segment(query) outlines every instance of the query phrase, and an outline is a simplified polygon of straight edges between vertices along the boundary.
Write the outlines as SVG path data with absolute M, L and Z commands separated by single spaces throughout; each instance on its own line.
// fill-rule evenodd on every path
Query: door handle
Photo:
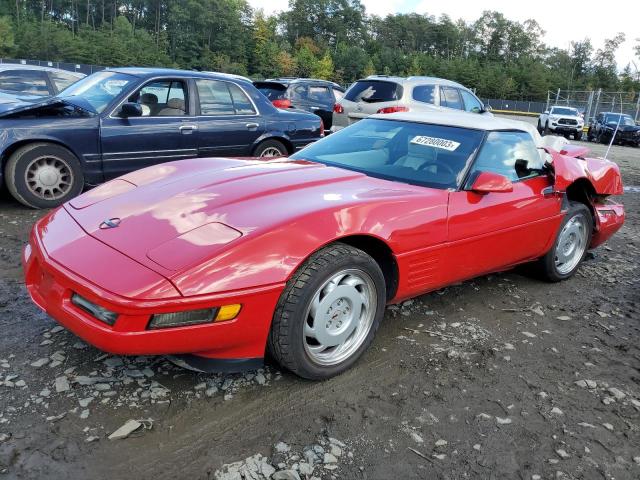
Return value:
M 198 130 L 198 126 L 189 124 L 190 125 L 182 125 L 179 127 L 179 131 L 184 134 L 189 134 L 196 130 Z
M 259 124 L 257 123 L 247 123 L 246 126 L 246 128 L 250 130 L 254 130 L 258 128 L 259 126 Z

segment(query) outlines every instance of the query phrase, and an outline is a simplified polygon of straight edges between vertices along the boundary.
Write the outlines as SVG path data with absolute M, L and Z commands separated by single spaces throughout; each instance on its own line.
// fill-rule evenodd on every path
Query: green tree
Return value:
M 3 56 L 9 55 L 12 51 L 15 45 L 14 41 L 14 37 L 13 26 L 10 17 L 6 16 L 2 16 L 0 19 L 0 55 Z
M 313 77 L 328 80 L 332 80 L 334 75 L 334 66 L 333 61 L 331 55 L 327 52 L 316 64 L 314 69 L 312 73 Z

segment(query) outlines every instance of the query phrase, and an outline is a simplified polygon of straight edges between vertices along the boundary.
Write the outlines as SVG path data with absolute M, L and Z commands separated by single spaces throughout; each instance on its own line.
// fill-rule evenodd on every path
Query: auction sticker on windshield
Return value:
M 442 149 L 449 151 L 455 151 L 460 145 L 460 143 L 451 140 L 440 138 L 425 136 L 417 136 L 412 139 L 410 143 L 414 144 L 427 146 Z

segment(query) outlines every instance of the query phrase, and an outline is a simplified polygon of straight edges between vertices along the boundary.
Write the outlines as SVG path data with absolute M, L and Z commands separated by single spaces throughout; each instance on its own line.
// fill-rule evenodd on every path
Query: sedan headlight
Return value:
M 216 308 L 202 309 L 162 314 L 156 314 L 152 316 L 148 326 L 149 329 L 157 329 L 186 326 L 210 323 L 232 320 L 237 317 L 241 309 L 241 305 L 237 304 L 232 304 Z
M 98 305 L 75 293 L 71 296 L 71 303 L 92 316 L 105 323 L 112 326 L 115 322 L 118 316 L 118 314 Z

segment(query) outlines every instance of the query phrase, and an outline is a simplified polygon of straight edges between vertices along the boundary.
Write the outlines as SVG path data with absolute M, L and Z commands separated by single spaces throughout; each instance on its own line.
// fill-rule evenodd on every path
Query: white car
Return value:
M 580 140 L 583 134 L 584 120 L 579 111 L 575 108 L 563 106 L 553 106 L 539 116 L 537 128 L 540 134 L 558 133 L 567 138 L 572 134 L 575 140 Z
M 331 131 L 337 131 L 373 114 L 389 114 L 399 112 L 424 112 L 431 113 L 439 111 L 444 114 L 453 110 L 464 111 L 492 116 L 489 110 L 473 92 L 459 83 L 440 78 L 416 76 L 408 77 L 396 77 L 381 75 L 373 75 L 363 79 L 359 80 L 352 84 L 341 99 L 334 105 Z

